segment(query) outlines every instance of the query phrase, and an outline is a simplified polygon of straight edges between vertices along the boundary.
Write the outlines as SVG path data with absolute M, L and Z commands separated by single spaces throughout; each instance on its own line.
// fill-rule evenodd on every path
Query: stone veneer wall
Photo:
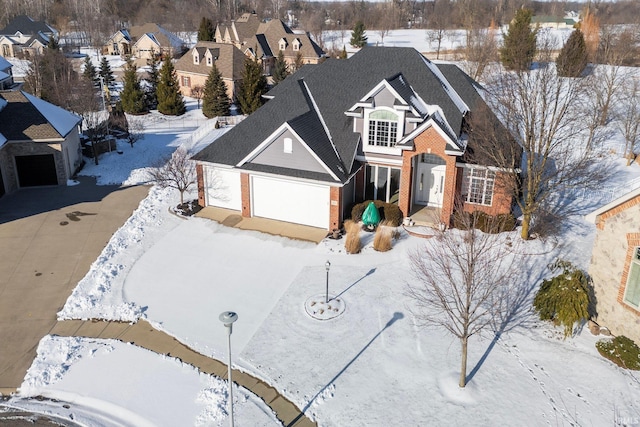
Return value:
M 640 313 L 622 301 L 625 286 L 633 247 L 640 245 L 640 195 L 635 203 L 626 203 L 603 214 L 598 219 L 598 229 L 593 249 L 589 273 L 593 279 L 598 315 L 597 320 L 600 325 L 609 328 L 614 335 L 624 335 L 640 344 Z

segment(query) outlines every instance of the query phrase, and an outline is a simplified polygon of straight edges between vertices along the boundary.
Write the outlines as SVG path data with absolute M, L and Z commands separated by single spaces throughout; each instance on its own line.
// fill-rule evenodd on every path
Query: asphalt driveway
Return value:
M 56 314 L 63 306 L 76 284 L 84 277 L 115 231 L 120 228 L 147 195 L 149 188 L 145 186 L 122 187 L 116 186 L 96 186 L 94 178 L 80 177 L 79 185 L 23 189 L 0 198 L 0 395 L 14 392 L 20 385 L 35 356 L 39 340 L 51 331 L 57 322 Z

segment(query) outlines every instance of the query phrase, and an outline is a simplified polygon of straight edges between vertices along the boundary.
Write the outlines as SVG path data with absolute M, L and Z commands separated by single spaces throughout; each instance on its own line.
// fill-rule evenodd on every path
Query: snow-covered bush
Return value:
M 611 340 L 601 340 L 596 343 L 596 347 L 600 354 L 622 368 L 633 370 L 640 370 L 640 347 L 631 340 L 625 336 L 621 335 Z

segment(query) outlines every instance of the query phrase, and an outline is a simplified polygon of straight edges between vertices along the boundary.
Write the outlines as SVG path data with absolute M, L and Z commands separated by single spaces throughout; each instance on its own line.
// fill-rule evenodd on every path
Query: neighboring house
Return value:
M 4 58 L 5 57 L 0 56 L 0 90 L 5 90 L 10 89 L 14 87 L 14 83 L 12 71 L 12 64 Z
M 1 91 L 0 96 L 0 196 L 23 187 L 50 185 L 65 185 L 80 167 L 82 162 L 79 128 L 81 118 L 63 109 L 22 91 Z
M 587 215 L 586 219 L 596 225 L 597 229 L 589 270 L 594 285 L 598 323 L 608 328 L 615 335 L 625 335 L 640 345 L 640 189 L 636 189 Z
M 199 42 L 193 48 L 179 59 L 174 65 L 182 94 L 186 96 L 191 96 L 191 89 L 196 86 L 204 86 L 214 63 L 221 74 L 227 88 L 227 92 L 231 100 L 235 100 L 236 86 L 242 79 L 244 67 L 245 56 L 238 48 L 231 44 L 223 44 L 211 42 Z
M 108 39 L 103 48 L 103 53 L 107 55 L 118 55 L 125 56 L 131 54 L 132 43 L 132 39 L 130 35 L 128 30 L 124 29 L 120 29 L 113 35 Z
M 340 227 L 355 202 L 377 199 L 397 204 L 406 217 L 427 208 L 443 223 L 450 225 L 455 206 L 468 211 L 481 210 L 491 214 L 510 213 L 512 197 L 501 183 L 504 172 L 492 165 L 472 163 L 469 152 L 482 153 L 481 139 L 465 133 L 470 112 L 486 105 L 478 93 L 479 87 L 454 64 L 435 65 L 412 48 L 366 47 L 347 60 L 330 59 L 318 65 L 306 66 L 266 94 L 270 101 L 193 157 L 197 164 L 199 201 L 202 206 L 214 206 L 240 211 L 244 217 L 263 217 L 332 230 Z M 507 142 L 517 145 L 492 115 Z
M 20 15 L 15 18 L 4 28 L 0 30 L 0 55 L 7 57 L 29 58 L 37 54 L 41 54 L 43 50 L 48 44 L 51 37 L 58 38 L 58 32 L 43 21 L 35 21 L 29 17 L 24 15 Z
M 139 59 L 150 59 L 153 54 L 158 55 L 168 55 L 172 57 L 176 55 L 181 54 L 187 44 L 175 34 L 153 23 L 148 23 L 141 26 L 134 26 L 127 30 L 120 30 L 110 37 L 106 44 L 103 47 L 103 52 L 107 54 L 124 56 L 129 54 Z
M 308 33 L 295 33 L 281 20 L 271 20 L 261 23 L 255 14 L 244 13 L 238 21 L 232 21 L 231 25 L 227 27 L 220 25 L 216 28 L 215 37 L 218 42 L 234 44 L 246 54 L 260 60 L 266 74 L 270 74 L 279 52 L 282 51 L 285 59 L 289 64 L 294 64 L 299 57 L 302 64 L 317 64 L 326 56 L 320 47 L 313 41 Z
M 533 16 L 531 20 L 531 26 L 535 27 L 557 29 L 573 29 L 581 21 L 578 15 L 574 13 L 567 13 L 564 17 L 547 15 L 541 15 Z

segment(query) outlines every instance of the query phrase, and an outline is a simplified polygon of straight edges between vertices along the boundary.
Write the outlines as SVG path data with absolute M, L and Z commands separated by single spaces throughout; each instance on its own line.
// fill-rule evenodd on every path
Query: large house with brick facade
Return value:
M 640 188 L 632 191 L 591 213 L 585 218 L 596 225 L 597 230 L 589 270 L 593 282 L 596 298 L 597 320 L 600 325 L 609 328 L 614 335 L 624 335 L 640 344 L 640 221 Z
M 82 155 L 79 134 L 80 117 L 23 91 L 0 91 L 0 196 L 24 187 L 51 185 L 66 185 L 68 180 L 80 169 L 82 162 Z
M 376 199 L 397 204 L 406 217 L 425 209 L 431 210 L 439 222 L 450 225 L 454 209 L 481 210 L 493 215 L 511 212 L 512 196 L 500 182 L 505 171 L 494 165 L 474 163 L 469 153 L 482 153 L 481 139 L 468 132 L 468 119 L 474 110 L 486 106 L 479 93 L 480 87 L 454 64 L 434 64 L 412 48 L 366 47 L 348 60 L 330 59 L 321 64 L 306 66 L 267 93 L 268 102 L 246 119 L 194 156 L 198 173 L 199 204 L 240 211 L 244 217 L 258 216 L 332 230 L 340 227 L 355 202 Z M 517 145 L 494 116 L 490 115 L 502 132 L 495 133 Z

